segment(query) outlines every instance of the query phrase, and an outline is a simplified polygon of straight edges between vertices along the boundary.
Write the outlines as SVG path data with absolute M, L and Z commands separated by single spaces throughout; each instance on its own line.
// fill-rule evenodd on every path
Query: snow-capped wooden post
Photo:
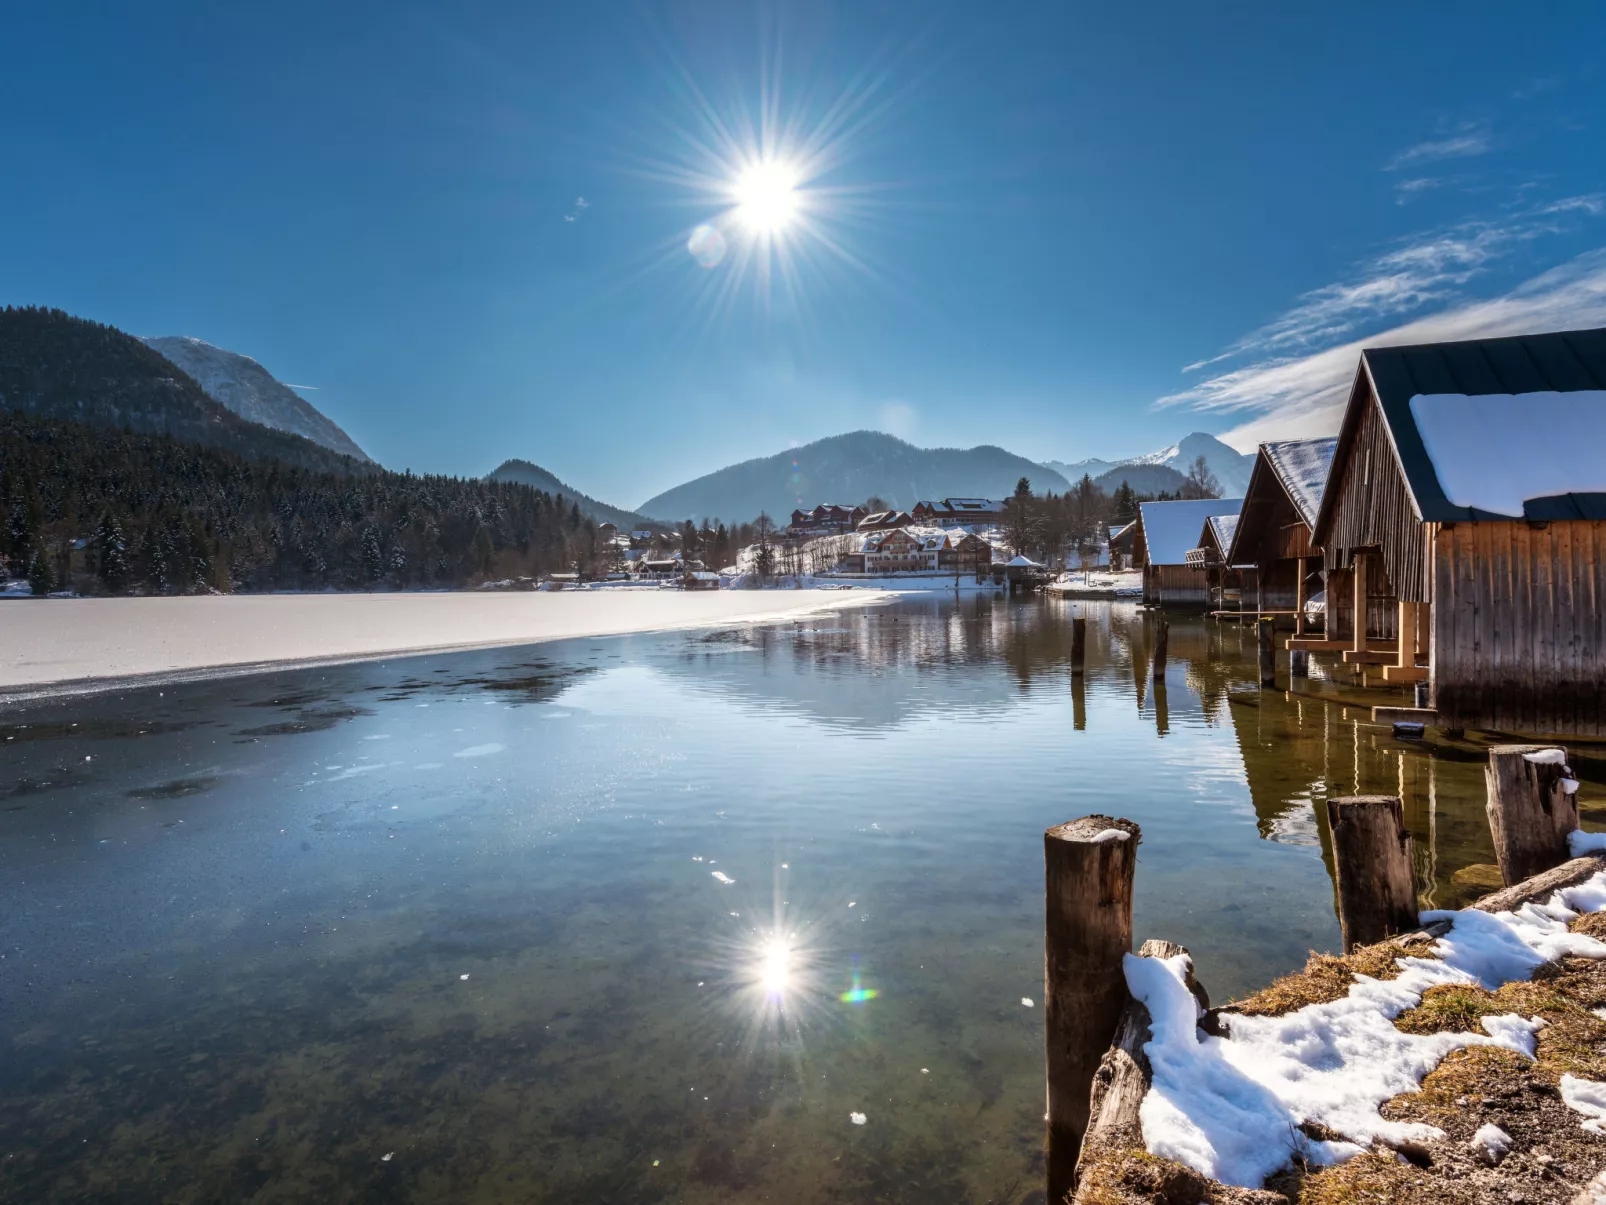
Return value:
M 1344 947 L 1346 952 L 1419 927 L 1419 919 L 1410 858 L 1410 839 L 1404 825 L 1401 799 L 1388 796 L 1353 796 L 1330 799 L 1327 806 L 1334 853 L 1335 874 Z
M 1168 638 L 1168 621 L 1162 617 L 1158 621 L 1153 658 L 1153 669 L 1152 675 L 1155 681 L 1163 681 L 1165 674 Z
M 1260 683 L 1264 687 L 1275 687 L 1275 653 L 1273 640 L 1274 620 L 1269 617 L 1262 617 L 1257 622 Z
M 1086 632 L 1086 617 L 1073 617 L 1072 624 L 1071 671 L 1074 676 L 1082 676 L 1085 670 Z
M 1078 1151 L 1088 1123 L 1092 1083 L 1128 999 L 1122 960 L 1131 949 L 1133 888 L 1140 830 L 1132 821 L 1093 814 L 1046 830 L 1044 838 L 1046 903 L 1045 924 L 1044 1005 L 1048 1135 L 1048 1200 L 1059 1203 L 1073 1186 Z
M 1509 886 L 1568 861 L 1567 835 L 1579 826 L 1575 781 L 1568 770 L 1566 749 L 1559 746 L 1514 744 L 1491 746 L 1486 773 L 1488 818 L 1503 882 Z

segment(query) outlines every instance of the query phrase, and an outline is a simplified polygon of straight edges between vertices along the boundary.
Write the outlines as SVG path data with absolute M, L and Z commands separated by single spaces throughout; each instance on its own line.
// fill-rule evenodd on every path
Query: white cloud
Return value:
M 1492 149 L 1492 140 L 1487 125 L 1464 124 L 1455 133 L 1445 137 L 1421 142 L 1396 153 L 1387 163 L 1384 170 L 1393 171 L 1416 167 L 1435 162 L 1480 156 Z
M 879 409 L 879 427 L 883 432 L 912 443 L 918 428 L 918 414 L 915 408 L 907 402 L 897 400 L 884 403 Z
M 1263 440 L 1332 434 L 1337 430 L 1362 348 L 1481 338 L 1549 330 L 1575 329 L 1606 325 L 1606 248 L 1598 248 L 1520 284 L 1502 296 L 1463 303 L 1366 336 L 1302 356 L 1266 358 L 1214 376 L 1187 391 L 1162 399 L 1160 404 L 1184 404 L 1196 409 L 1244 413 L 1247 420 L 1220 438 L 1246 452 Z

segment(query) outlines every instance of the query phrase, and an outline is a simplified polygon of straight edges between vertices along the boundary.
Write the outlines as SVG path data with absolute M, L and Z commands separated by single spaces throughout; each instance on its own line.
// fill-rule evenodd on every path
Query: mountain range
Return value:
M 1070 486 L 1058 472 L 997 447 L 922 449 L 882 432 L 858 431 L 823 439 L 770 456 L 746 461 L 703 476 L 646 500 L 638 510 L 665 521 L 716 519 L 745 522 L 762 512 L 783 523 L 795 507 L 809 508 L 821 502 L 858 503 L 877 495 L 894 508 L 911 508 L 918 500 L 948 497 L 1007 497 L 1022 476 L 1031 479 L 1034 490 L 1062 492 Z
M 1199 456 L 1204 456 L 1211 472 L 1216 476 L 1224 497 L 1241 497 L 1246 491 L 1254 457 L 1239 452 L 1209 434 L 1196 432 L 1185 437 L 1176 445 L 1145 455 L 1118 461 L 1108 461 L 1094 458 L 1071 463 L 1048 461 L 1046 465 L 1074 483 L 1086 474 L 1108 490 L 1118 487 L 1123 480 L 1139 493 L 1175 492 Z
M 566 501 L 578 504 L 582 512 L 597 522 L 611 522 L 623 530 L 638 529 L 652 522 L 643 515 L 608 505 L 586 495 L 563 482 L 550 472 L 526 460 L 514 458 L 505 461 L 487 476 L 487 480 L 514 482 L 531 486 L 554 495 L 561 494 Z
M 174 437 L 256 459 L 269 457 L 304 468 L 345 473 L 371 469 L 370 462 L 341 454 L 309 439 L 247 420 L 210 397 L 194 379 L 151 346 L 117 329 L 46 308 L 9 306 L 0 311 L 0 407 L 47 420 L 67 420 L 92 426 Z
M 346 456 L 371 464 L 371 458 L 335 423 L 283 383 L 277 380 L 256 360 L 189 336 L 146 337 L 142 340 L 180 368 L 197 383 L 210 398 L 242 418 L 261 425 L 300 436 Z

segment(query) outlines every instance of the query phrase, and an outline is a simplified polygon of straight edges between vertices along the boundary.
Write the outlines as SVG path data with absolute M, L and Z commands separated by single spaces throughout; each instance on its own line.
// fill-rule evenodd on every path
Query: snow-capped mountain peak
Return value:
M 372 461 L 338 425 L 287 386 L 277 380 L 256 360 L 189 336 L 145 337 L 142 341 L 183 370 L 214 401 L 248 421 L 303 437 L 334 451 L 368 463 Z

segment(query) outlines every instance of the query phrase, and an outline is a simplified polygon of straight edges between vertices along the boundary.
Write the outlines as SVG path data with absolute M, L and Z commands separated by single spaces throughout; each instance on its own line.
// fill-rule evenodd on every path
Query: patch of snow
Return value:
M 1090 839 L 1095 843 L 1102 843 L 1112 841 L 1126 841 L 1130 839 L 1130 834 L 1124 830 L 1112 828 L 1108 828 L 1100 831 Z
M 1571 856 L 1575 858 L 1598 853 L 1606 853 L 1606 833 L 1586 832 L 1580 829 L 1568 833 L 1568 846 Z
M 458 751 L 453 755 L 458 758 L 476 758 L 496 754 L 505 750 L 505 745 L 498 743 L 488 743 L 469 747 Z
M 1314 526 L 1337 445 L 1336 436 L 1306 440 L 1271 442 L 1262 445 L 1267 457 L 1307 525 Z
M 1569 1073 L 1562 1076 L 1559 1085 L 1562 1098 L 1569 1108 L 1586 1116 L 1586 1120 L 1582 1122 L 1582 1128 L 1593 1133 L 1606 1135 L 1606 1098 L 1606 1085 L 1574 1076 Z
M 1509 1152 L 1512 1142 L 1511 1136 L 1493 1123 L 1485 1123 L 1478 1129 L 1469 1143 L 1469 1147 L 1478 1158 L 1491 1166 L 1498 1165 Z
M 1451 504 L 1522 518 L 1526 501 L 1565 494 L 1606 492 L 1606 459 L 1578 451 L 1606 445 L 1606 390 L 1477 395 L 1441 394 L 1415 395 L 1408 402 L 1440 485 Z
M 867 1120 L 867 1115 L 862 1112 L 851 1112 L 849 1117 L 850 1121 L 853 1125 L 861 1126 L 866 1124 Z
M 1025 1007 L 1030 1008 L 1034 1007 L 1034 1001 L 1028 997 L 1022 997 L 1020 1003 Z
M 1566 765 L 1566 752 L 1560 748 L 1548 748 L 1523 754 L 1524 761 L 1534 764 L 1545 764 Z
M 711 876 L 722 885 L 729 885 L 734 884 L 735 880 L 727 875 L 722 871 L 715 871 L 711 872 Z
M 1563 954 L 1606 959 L 1606 943 L 1569 931 L 1568 924 L 1582 912 L 1606 910 L 1606 871 L 1577 886 L 1556 891 L 1548 901 L 1505 912 L 1425 912 L 1421 921 L 1451 920 L 1452 929 L 1434 944 L 1436 958 L 1400 957 L 1400 976 L 1388 982 L 1360 976 L 1344 999 L 1305 1007 L 1282 1017 L 1223 1016 L 1227 1039 L 1198 1032 L 1199 1005 L 1186 984 L 1187 955 L 1166 959 L 1126 957 L 1125 970 L 1129 990 L 1149 1008 L 1153 1039 L 1144 1047 L 1154 1069 L 1153 1085 L 1141 1104 L 1140 1115 L 1148 1149 L 1229 1184 L 1255 1188 L 1297 1155 L 1319 1165 L 1346 1160 L 1378 1138 L 1393 1144 L 1442 1136 L 1433 1126 L 1384 1120 L 1378 1109 L 1388 1098 L 1417 1089 L 1423 1077 L 1452 1050 L 1471 1045 L 1498 1046 L 1532 1058 L 1539 1023 L 1511 1014 L 1483 1018 L 1484 1033 L 1406 1034 L 1392 1020 L 1418 1003 L 1429 986 L 1471 982 L 1492 990 L 1507 981 L 1527 979 L 1536 967 Z M 1303 1138 L 1296 1126 L 1310 1120 L 1344 1134 L 1344 1140 L 1316 1141 Z

